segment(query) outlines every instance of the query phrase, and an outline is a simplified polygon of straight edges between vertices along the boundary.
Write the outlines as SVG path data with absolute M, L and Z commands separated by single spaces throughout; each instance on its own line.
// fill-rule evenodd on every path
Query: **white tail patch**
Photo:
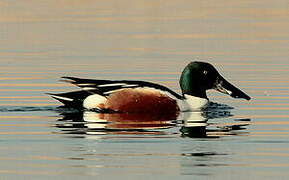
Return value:
M 73 99 L 65 97 L 54 95 L 50 95 L 55 98 L 60 99 L 67 101 L 73 101 Z
M 83 102 L 83 107 L 87 109 L 91 109 L 98 108 L 100 109 L 104 107 L 101 106 L 105 106 L 104 105 L 107 100 L 107 98 L 103 96 L 96 94 L 92 94 L 94 95 L 91 95 L 85 98 L 85 100 Z

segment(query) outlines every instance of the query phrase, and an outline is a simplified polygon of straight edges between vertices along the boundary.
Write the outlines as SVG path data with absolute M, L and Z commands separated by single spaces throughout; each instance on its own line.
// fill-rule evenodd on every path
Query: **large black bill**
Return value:
M 244 92 L 237 88 L 233 85 L 227 81 L 222 77 L 220 76 L 217 80 L 215 84 L 214 90 L 215 89 L 220 92 L 227 94 L 234 98 L 242 98 L 248 100 L 252 99 L 246 94 Z

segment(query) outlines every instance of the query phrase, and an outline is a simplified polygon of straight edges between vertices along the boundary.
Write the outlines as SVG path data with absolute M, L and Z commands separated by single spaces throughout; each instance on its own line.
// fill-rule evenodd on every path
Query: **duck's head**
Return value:
M 200 62 L 196 61 L 188 64 L 183 71 L 180 80 L 180 84 L 182 91 L 183 96 L 185 94 L 197 97 L 204 98 L 208 99 L 206 94 L 206 90 L 210 89 L 214 89 L 218 91 L 229 95 L 234 98 L 242 98 L 248 100 L 252 99 L 246 94 L 223 78 L 214 67 L 210 64 L 205 62 Z

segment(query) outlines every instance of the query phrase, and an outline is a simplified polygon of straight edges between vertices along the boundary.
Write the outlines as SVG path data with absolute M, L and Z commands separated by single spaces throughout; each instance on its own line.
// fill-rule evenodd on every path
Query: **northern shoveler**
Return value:
M 198 111 L 207 107 L 209 103 L 208 98 L 205 91 L 209 89 L 214 89 L 218 91 L 229 95 L 234 98 L 242 98 L 247 100 L 251 100 L 249 96 L 224 79 L 212 65 L 208 63 L 195 61 L 188 64 L 184 69 L 181 75 L 179 83 L 182 91 L 182 95 L 179 94 L 164 86 L 150 82 L 142 81 L 116 80 L 101 80 L 85 79 L 73 77 L 63 77 L 65 82 L 71 83 L 83 89 L 78 91 L 56 94 L 49 94 L 55 99 L 63 103 L 65 107 L 71 107 L 81 109 L 96 110 L 104 112 L 132 112 L 136 113 L 157 112 L 164 112 L 166 113 L 184 111 Z

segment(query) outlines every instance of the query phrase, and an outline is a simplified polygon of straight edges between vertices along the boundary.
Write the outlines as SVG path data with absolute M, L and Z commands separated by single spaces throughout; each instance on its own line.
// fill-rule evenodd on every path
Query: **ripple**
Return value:
M 23 112 L 40 111 L 53 111 L 57 110 L 57 107 L 55 106 L 42 106 L 38 107 L 34 106 L 0 106 L 0 112 Z

